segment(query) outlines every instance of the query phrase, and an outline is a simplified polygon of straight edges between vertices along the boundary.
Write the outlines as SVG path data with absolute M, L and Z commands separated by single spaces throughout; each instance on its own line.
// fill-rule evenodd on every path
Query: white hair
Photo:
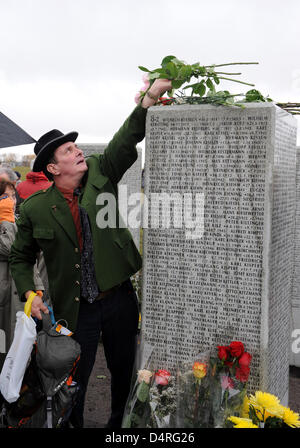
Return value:
M 9 178 L 10 182 L 14 182 L 17 181 L 18 177 L 15 172 L 14 172 L 12 168 L 6 166 L 2 166 L 4 165 L 3 163 L 0 167 L 0 176 L 1 178 L 1 174 L 7 174 L 7 175 Z

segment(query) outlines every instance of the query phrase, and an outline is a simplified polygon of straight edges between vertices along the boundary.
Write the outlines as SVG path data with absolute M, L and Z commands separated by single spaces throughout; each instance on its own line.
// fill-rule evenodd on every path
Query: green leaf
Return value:
M 172 87 L 175 89 L 177 89 L 181 87 L 181 85 L 186 81 L 180 80 L 172 80 Z
M 198 71 L 199 75 L 201 76 L 205 76 L 207 72 L 206 73 L 206 68 L 202 66 L 199 66 Z
M 174 79 L 177 77 L 178 73 L 178 72 L 177 68 L 175 64 L 171 62 L 169 62 L 166 66 L 165 68 L 167 72 L 169 72 L 171 77 Z
M 186 70 L 185 76 L 186 78 L 190 78 L 192 76 L 193 70 L 191 66 L 192 65 L 186 65 L 185 68 L 185 72 Z
M 174 56 L 170 55 L 165 57 L 164 58 L 161 63 L 161 66 L 164 68 L 168 63 L 174 59 L 178 59 Z
M 183 86 L 183 90 L 189 88 L 194 88 L 194 86 L 197 86 L 201 83 L 193 83 L 195 84 L 190 84 L 184 87 Z
M 151 73 L 153 72 L 151 72 L 148 76 L 149 81 L 155 79 L 159 78 L 160 77 L 160 73 L 156 72 Z
M 249 405 L 249 417 L 252 421 L 254 424 L 259 425 L 260 420 L 259 419 L 257 416 L 255 409 L 252 405 Z
M 198 91 L 197 93 L 202 97 L 204 96 L 206 91 L 206 86 L 205 88 L 204 82 L 200 82 L 199 86 Z
M 216 85 L 217 83 L 217 86 L 220 82 L 220 81 L 217 75 L 213 75 L 213 79 Z
M 209 89 L 214 92 L 215 90 L 213 83 L 209 77 L 206 81 L 206 84 Z
M 169 74 L 165 72 L 161 72 L 159 76 L 160 79 L 168 79 L 170 75 Z
M 139 384 L 139 385 L 137 389 L 137 396 L 138 400 L 144 403 L 145 402 L 146 402 L 149 395 L 150 386 L 143 381 Z
M 156 72 L 162 74 L 166 74 L 166 70 L 163 68 L 159 68 L 154 70 L 151 72 Z
M 142 66 L 138 66 L 139 69 L 146 72 L 150 72 L 151 71 L 146 68 Z
M 257 90 L 256 89 L 252 89 L 248 91 L 247 90 L 245 98 L 246 102 L 255 102 L 260 101 L 264 102 L 265 100 L 265 99 L 261 93 Z

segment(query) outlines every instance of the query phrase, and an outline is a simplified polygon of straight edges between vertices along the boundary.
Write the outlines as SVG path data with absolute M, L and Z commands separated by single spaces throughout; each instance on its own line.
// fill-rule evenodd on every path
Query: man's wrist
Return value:
M 24 296 L 27 301 L 29 297 L 32 293 L 37 294 L 32 290 L 28 290 L 24 295 Z
M 159 98 L 159 95 L 154 95 L 149 89 L 146 93 L 147 96 L 155 102 L 157 102 Z
M 142 101 L 142 107 L 147 108 L 153 106 L 157 102 L 159 98 L 159 94 L 155 94 L 155 93 L 148 90 Z

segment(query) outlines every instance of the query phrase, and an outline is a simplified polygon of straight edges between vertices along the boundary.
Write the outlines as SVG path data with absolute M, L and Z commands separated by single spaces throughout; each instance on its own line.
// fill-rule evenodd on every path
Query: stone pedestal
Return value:
M 124 222 L 127 222 L 127 218 L 126 214 L 130 213 L 130 205 L 134 205 L 136 214 L 138 214 L 137 208 L 141 202 L 135 197 L 132 195 L 139 195 L 141 192 L 142 159 L 142 149 L 137 146 L 138 157 L 136 161 L 124 175 L 118 185 L 119 189 L 119 210 L 120 214 L 123 218 Z M 78 143 L 78 146 L 83 150 L 85 157 L 94 154 L 103 154 L 107 144 Z M 135 226 L 131 228 L 129 224 L 128 227 L 131 233 L 136 246 L 140 250 L 140 227 Z M 133 203 L 130 204 L 130 195 L 133 199 Z M 135 220 L 135 222 L 140 222 L 141 218 Z M 124 212 L 126 216 L 123 216 Z M 140 210 L 139 214 L 141 214 Z
M 295 223 L 294 259 L 293 285 L 292 296 L 291 319 L 291 330 L 292 334 L 291 343 L 291 349 L 290 364 L 294 366 L 300 367 L 300 147 L 297 147 L 296 179 L 296 200 Z
M 144 221 L 142 329 L 142 350 L 150 346 L 156 347 L 155 368 L 173 368 L 179 363 L 192 360 L 197 353 L 210 349 L 215 350 L 217 345 L 227 345 L 233 340 L 240 340 L 253 356 L 249 384 L 249 391 L 261 389 L 275 394 L 286 402 L 288 391 L 290 344 L 290 310 L 293 266 L 296 146 L 296 120 L 289 114 L 271 103 L 252 103 L 244 108 L 188 105 L 150 108 L 147 115 L 145 175 L 145 194 L 148 204 L 148 220 Z

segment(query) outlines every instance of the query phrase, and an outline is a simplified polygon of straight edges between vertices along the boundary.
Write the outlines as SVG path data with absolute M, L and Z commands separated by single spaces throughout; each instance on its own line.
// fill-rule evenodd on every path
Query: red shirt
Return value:
M 63 195 L 67 202 L 71 212 L 76 230 L 78 240 L 80 249 L 81 252 L 82 250 L 83 245 L 82 232 L 81 223 L 78 204 L 78 196 L 74 195 L 74 191 L 71 189 L 66 189 L 61 187 L 57 187 L 58 189 Z

